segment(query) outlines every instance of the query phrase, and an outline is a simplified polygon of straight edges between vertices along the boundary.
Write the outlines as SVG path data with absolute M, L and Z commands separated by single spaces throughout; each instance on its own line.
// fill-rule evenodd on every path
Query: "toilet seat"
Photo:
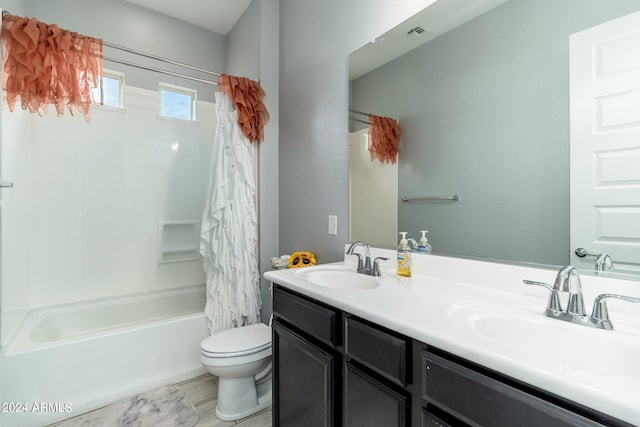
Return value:
M 204 357 L 211 358 L 224 358 L 248 355 L 270 349 L 271 345 L 271 329 L 263 323 L 251 325 L 231 329 L 217 333 L 204 339 L 201 343 L 201 353 Z

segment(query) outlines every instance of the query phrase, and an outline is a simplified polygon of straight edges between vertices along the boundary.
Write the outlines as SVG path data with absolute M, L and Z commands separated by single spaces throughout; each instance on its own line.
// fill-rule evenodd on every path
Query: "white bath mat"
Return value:
M 199 420 L 199 415 L 193 404 L 177 386 L 169 385 L 119 401 L 113 404 L 95 411 L 71 419 L 55 426 L 60 427 L 98 427 L 102 426 L 135 427 L 191 427 Z

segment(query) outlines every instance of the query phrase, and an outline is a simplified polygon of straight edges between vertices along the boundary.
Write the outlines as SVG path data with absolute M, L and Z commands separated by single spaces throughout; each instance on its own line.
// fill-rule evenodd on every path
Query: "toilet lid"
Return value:
M 226 355 L 248 353 L 258 351 L 267 348 L 271 345 L 271 329 L 263 323 L 251 325 L 231 329 L 217 333 L 205 339 L 201 342 L 201 348 L 203 352 L 212 356 L 224 354 Z

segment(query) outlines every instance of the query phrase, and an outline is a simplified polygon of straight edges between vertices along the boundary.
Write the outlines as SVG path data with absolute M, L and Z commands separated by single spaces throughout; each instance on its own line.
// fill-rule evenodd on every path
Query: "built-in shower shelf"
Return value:
M 196 261 L 200 259 L 199 246 L 199 226 L 200 222 L 195 220 L 187 220 L 183 221 L 162 221 L 158 222 L 158 263 Z

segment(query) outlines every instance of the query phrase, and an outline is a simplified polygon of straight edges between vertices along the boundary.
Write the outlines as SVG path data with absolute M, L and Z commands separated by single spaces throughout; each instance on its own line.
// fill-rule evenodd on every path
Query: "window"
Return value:
M 108 70 L 104 70 L 102 79 L 100 83 L 102 88 L 99 87 L 92 90 L 92 98 L 95 103 L 110 107 L 121 108 L 123 107 L 123 98 L 124 74 Z M 103 98 L 101 103 L 101 88 Z
M 196 91 L 194 90 L 166 84 L 160 83 L 161 99 L 161 116 L 187 120 L 195 120 L 195 111 Z

